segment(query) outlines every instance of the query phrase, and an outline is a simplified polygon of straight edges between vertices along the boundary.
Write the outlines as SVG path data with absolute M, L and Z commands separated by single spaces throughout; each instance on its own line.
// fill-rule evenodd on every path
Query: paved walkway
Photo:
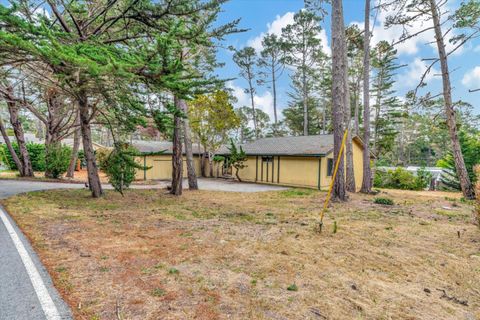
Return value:
M 60 297 L 53 285 L 50 276 L 31 247 L 28 241 L 4 209 L 0 205 L 0 320 L 49 320 L 72 319 L 70 310 Z M 43 190 L 71 188 L 78 189 L 86 188 L 83 184 L 78 184 L 9 180 L 0 180 L 0 199 L 22 193 Z M 287 188 L 277 186 L 235 182 L 217 179 L 199 179 L 199 188 L 203 190 L 241 192 L 256 192 L 282 190 Z M 136 185 L 131 187 L 138 189 L 165 188 L 169 182 L 161 182 L 156 185 Z M 184 181 L 184 186 L 188 185 L 187 181 Z M 104 188 L 111 189 L 108 185 Z

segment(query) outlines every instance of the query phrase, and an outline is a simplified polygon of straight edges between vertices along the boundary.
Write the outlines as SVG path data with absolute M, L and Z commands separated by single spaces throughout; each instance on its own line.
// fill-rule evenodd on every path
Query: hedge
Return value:
M 383 171 L 379 170 L 375 170 L 374 185 L 375 187 L 382 188 L 398 189 L 407 190 L 422 190 L 429 186 L 430 181 L 432 177 L 430 173 L 421 168 L 417 172 L 417 176 L 408 171 L 404 169 L 399 167 L 394 170 Z
M 28 150 L 33 170 L 41 172 L 45 171 L 46 167 L 45 158 L 45 144 L 30 143 L 30 142 L 26 144 L 27 151 Z M 6 156 L 6 165 L 12 170 L 17 170 L 17 167 L 6 145 L 2 144 L 0 146 L 3 150 L 0 153 L 1 154 Z M 20 156 L 20 154 L 18 145 L 15 141 L 12 145 L 18 156 Z

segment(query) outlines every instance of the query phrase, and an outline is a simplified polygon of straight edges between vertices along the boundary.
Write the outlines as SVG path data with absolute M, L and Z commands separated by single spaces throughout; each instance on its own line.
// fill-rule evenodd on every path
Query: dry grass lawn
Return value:
M 165 191 L 128 191 L 124 197 L 109 191 L 103 199 L 91 199 L 87 191 L 77 190 L 40 192 L 17 196 L 4 202 L 8 210 L 29 238 L 53 277 L 55 284 L 71 307 L 77 319 L 373 319 L 480 319 L 480 230 L 471 223 L 473 205 L 461 201 L 458 194 L 394 191 L 380 194 L 395 200 L 395 206 L 373 204 L 374 196 L 352 195 L 348 204 L 335 203 L 327 214 L 323 233 L 319 235 L 313 231 L 325 192 L 295 190 L 250 194 L 211 192 L 186 192 L 180 199 L 167 195 Z M 334 234 L 334 220 L 338 230 Z

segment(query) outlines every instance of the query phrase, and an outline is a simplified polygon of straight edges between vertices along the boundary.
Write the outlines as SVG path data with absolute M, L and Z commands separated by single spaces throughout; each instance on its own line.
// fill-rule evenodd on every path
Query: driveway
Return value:
M 31 247 L 28 241 L 4 209 L 0 205 L 0 320 L 49 320 L 72 319 L 71 312 L 54 287 L 48 273 Z M 21 193 L 35 191 L 57 189 L 82 189 L 86 187 L 82 184 L 60 183 L 12 180 L 0 180 L 0 200 Z M 284 190 L 288 188 L 278 186 L 247 183 L 241 183 L 233 181 L 217 179 L 199 179 L 198 183 L 201 190 L 236 192 L 258 192 Z M 156 189 L 165 188 L 169 182 L 162 181 L 155 185 L 135 185 L 131 188 L 140 189 Z M 110 185 L 105 185 L 105 189 L 111 189 Z M 186 179 L 183 186 L 189 186 Z

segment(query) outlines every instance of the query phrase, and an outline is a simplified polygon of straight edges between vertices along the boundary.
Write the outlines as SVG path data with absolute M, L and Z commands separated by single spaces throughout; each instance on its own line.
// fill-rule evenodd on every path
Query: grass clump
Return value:
M 374 198 L 373 202 L 376 204 L 389 205 L 394 205 L 394 201 L 393 200 L 389 198 L 377 197 L 378 198 Z
M 160 297 L 164 296 L 166 292 L 164 292 L 166 291 L 160 288 L 156 288 L 152 290 L 151 295 L 155 297 Z
M 309 189 L 289 189 L 284 191 L 283 192 L 282 190 L 281 195 L 286 198 L 295 197 L 299 197 L 312 195 L 316 191 Z
M 298 286 L 296 284 L 292 284 L 288 286 L 287 289 L 289 291 L 298 291 Z
M 179 270 L 175 268 L 170 268 L 168 271 L 169 274 L 179 274 Z

